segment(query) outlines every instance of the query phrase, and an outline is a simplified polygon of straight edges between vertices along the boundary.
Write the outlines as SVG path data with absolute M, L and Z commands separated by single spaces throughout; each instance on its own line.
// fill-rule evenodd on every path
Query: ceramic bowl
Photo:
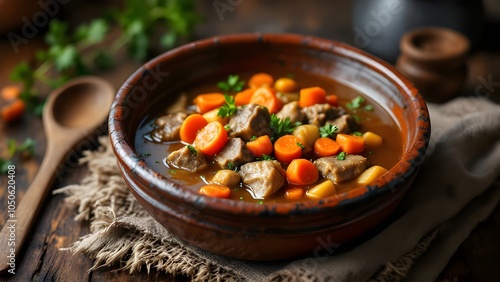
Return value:
M 426 104 L 411 83 L 389 64 L 346 44 L 308 36 L 285 34 L 241 34 L 215 37 L 191 43 L 165 53 L 146 63 L 125 82 L 118 92 L 111 110 L 109 122 L 110 138 L 121 172 L 131 191 L 143 207 L 163 226 L 183 240 L 216 254 L 250 260 L 280 260 L 325 253 L 325 241 L 329 245 L 347 242 L 377 225 L 394 210 L 408 190 L 424 157 L 429 140 L 430 126 Z M 219 77 L 245 70 L 264 70 L 277 64 L 292 70 L 299 68 L 313 74 L 331 77 L 356 88 L 383 106 L 393 117 L 401 129 L 400 133 L 403 141 L 403 154 L 401 160 L 384 175 L 369 186 L 360 187 L 346 193 L 318 200 L 309 200 L 297 203 L 262 204 L 207 197 L 175 184 L 167 178 L 153 170 L 134 149 L 134 137 L 140 123 L 157 103 L 169 103 L 181 89 L 207 79 Z

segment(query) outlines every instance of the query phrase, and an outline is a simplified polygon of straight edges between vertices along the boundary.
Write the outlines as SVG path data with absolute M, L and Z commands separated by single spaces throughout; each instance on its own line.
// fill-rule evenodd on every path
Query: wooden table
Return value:
M 90 231 L 87 222 L 82 223 L 73 221 L 74 211 L 63 204 L 63 195 L 50 196 L 45 202 L 21 255 L 16 258 L 16 275 L 0 277 L 0 280 L 7 279 L 13 281 L 45 280 L 68 281 L 126 281 L 149 280 L 174 280 L 171 276 L 153 271 L 149 274 L 143 272 L 131 275 L 124 271 L 116 272 L 109 268 L 101 268 L 90 272 L 86 271 L 92 266 L 92 260 L 82 255 L 72 255 L 67 251 L 60 251 Z M 280 13 L 264 12 L 258 15 L 263 19 L 258 27 L 251 25 L 256 20 L 251 18 L 257 14 L 257 10 L 262 3 L 244 2 L 232 12 L 222 21 L 213 9 L 210 0 L 198 7 L 205 17 L 205 23 L 197 28 L 197 36 L 201 38 L 216 34 L 259 30 L 276 32 L 289 31 L 313 34 L 352 43 L 351 3 L 347 1 L 340 1 L 336 8 L 343 11 L 330 18 L 328 23 L 318 26 L 313 17 L 307 26 L 295 26 L 288 16 L 292 5 L 282 5 Z M 489 219 L 480 224 L 476 228 L 458 250 L 440 276 L 441 281 L 467 281 L 500 280 L 500 269 L 497 265 L 500 261 L 500 204 Z M 19 142 L 28 137 L 37 139 L 36 155 L 30 160 L 16 160 L 16 174 L 17 200 L 22 200 L 24 192 L 33 178 L 42 159 L 46 145 L 41 119 L 32 115 L 27 115 L 19 121 L 11 124 L 0 123 L 0 152 L 5 152 L 5 142 L 7 138 L 14 138 Z M 472 93 L 481 82 L 481 78 L 487 79 L 491 74 L 493 81 L 500 81 L 500 52 L 480 50 L 471 60 L 471 74 L 468 84 L 467 91 Z M 19 53 L 15 53 L 7 40 L 0 40 L 0 88 L 8 84 L 8 74 L 17 62 L 32 59 L 33 50 L 43 46 L 42 33 L 22 46 Z M 84 5 L 78 0 L 67 5 L 61 13 L 74 22 L 87 18 L 97 10 L 102 1 L 89 1 Z M 114 84 L 116 88 L 138 67 L 138 63 L 124 59 L 116 70 L 102 75 Z M 54 188 L 77 182 L 87 170 L 85 168 L 77 167 L 62 175 L 58 176 Z M 0 227 L 4 224 L 7 217 L 6 204 L 7 200 L 6 177 L 0 175 Z M 319 1 L 309 12 L 318 14 L 325 18 L 324 5 L 328 5 L 329 1 Z M 497 82 L 489 89 L 493 98 L 498 100 L 500 88 Z M 272 16 L 289 24 L 287 29 L 279 30 L 284 27 L 269 20 Z M 175 279 L 186 279 L 180 276 Z

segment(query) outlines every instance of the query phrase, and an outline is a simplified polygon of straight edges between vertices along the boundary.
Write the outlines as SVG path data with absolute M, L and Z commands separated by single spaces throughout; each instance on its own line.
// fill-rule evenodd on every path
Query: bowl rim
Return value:
M 347 207 L 355 203 L 365 201 L 373 197 L 395 191 L 394 187 L 410 178 L 424 159 L 430 136 L 430 121 L 426 103 L 412 83 L 390 64 L 372 55 L 345 43 L 312 36 L 287 33 L 283 34 L 245 33 L 216 36 L 199 40 L 186 44 L 161 54 L 145 63 L 129 77 L 119 89 L 111 108 L 108 122 L 110 140 L 116 157 L 123 167 L 131 170 L 136 178 L 157 194 L 161 191 L 166 193 L 181 203 L 192 205 L 220 213 L 245 215 L 249 216 L 258 215 L 287 215 L 301 213 L 316 213 L 320 208 L 333 209 Z M 410 97 L 405 99 L 417 109 L 417 125 L 414 139 L 410 141 L 408 149 L 397 163 L 373 183 L 367 186 L 361 186 L 341 194 L 337 194 L 321 199 L 310 199 L 298 202 L 284 203 L 257 203 L 209 197 L 182 187 L 157 172 L 142 159 L 131 144 L 123 130 L 123 115 L 126 97 L 137 82 L 141 81 L 144 73 L 165 61 L 187 51 L 191 53 L 198 49 L 208 48 L 221 44 L 228 45 L 245 43 L 252 44 L 257 44 L 262 42 L 270 44 L 299 44 L 307 48 L 328 52 L 348 58 L 374 70 L 385 77 L 401 92 L 407 93 Z

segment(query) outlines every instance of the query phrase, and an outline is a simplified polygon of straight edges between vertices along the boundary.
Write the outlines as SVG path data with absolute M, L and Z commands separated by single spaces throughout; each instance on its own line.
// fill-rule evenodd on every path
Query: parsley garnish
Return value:
M 357 109 L 361 107 L 362 103 L 366 102 L 365 101 L 365 100 L 362 96 L 358 96 L 346 104 L 347 108 L 352 109 Z
M 369 105 L 365 105 L 364 108 L 365 111 L 373 111 L 374 109 L 374 107 L 373 106 L 368 104 Z
M 335 125 L 331 125 L 333 124 L 326 123 L 325 125 L 319 128 L 321 137 L 333 137 L 336 133 L 338 131 L 338 127 Z
M 254 141 L 258 138 L 254 135 L 253 135 L 250 140 L 250 141 Z
M 229 124 L 225 124 L 227 125 L 224 125 L 224 127 L 226 131 L 230 131 L 231 129 L 230 125 Z
M 345 160 L 347 153 L 343 152 L 340 152 L 337 156 L 337 158 L 336 156 L 337 160 L 343 160 L 341 161 Z
M 301 122 L 298 122 L 292 123 L 288 117 L 283 120 L 278 117 L 274 114 L 271 115 L 270 123 L 270 127 L 274 135 L 272 139 L 276 139 L 284 135 L 289 134 L 293 132 L 297 126 L 301 125 Z
M 197 151 L 195 147 L 191 145 L 187 145 L 187 147 L 191 152 L 193 155 L 193 156 L 197 156 L 198 151 Z
M 224 95 L 226 103 L 218 109 L 217 115 L 223 117 L 229 117 L 235 114 L 237 110 L 237 107 L 235 103 L 235 98 L 232 96 L 226 94 Z
M 275 159 L 271 156 L 264 154 L 263 153 L 262 157 L 256 159 L 259 161 L 268 161 L 273 160 Z
M 230 170 L 235 170 L 236 167 L 235 167 L 234 163 L 230 162 L 227 163 L 227 168 Z
M 305 147 L 302 143 L 298 142 L 296 142 L 296 145 L 302 149 L 303 151 L 305 148 Z
M 239 76 L 237 75 L 229 75 L 227 79 L 227 81 L 222 81 L 217 84 L 218 87 L 222 90 L 226 92 L 238 92 L 242 90 L 244 86 L 245 82 L 241 80 L 239 80 Z
M 168 171 L 172 174 L 175 174 L 176 172 L 176 170 L 172 169 L 171 169 Z
M 352 133 L 354 134 L 352 135 L 357 136 L 362 136 L 363 134 L 361 132 L 357 131 Z

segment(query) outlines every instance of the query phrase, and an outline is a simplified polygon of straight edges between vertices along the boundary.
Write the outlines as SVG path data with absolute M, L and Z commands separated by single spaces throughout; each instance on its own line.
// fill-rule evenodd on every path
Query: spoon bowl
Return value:
M 16 233 L 15 242 L 15 253 L 17 257 L 38 212 L 54 181 L 56 171 L 59 166 L 66 158 L 69 152 L 73 150 L 80 141 L 85 138 L 92 138 L 94 132 L 106 121 L 115 93 L 113 86 L 108 82 L 97 77 L 86 76 L 74 79 L 52 92 L 47 99 L 43 112 L 44 129 L 47 140 L 47 146 L 44 158 L 33 181 L 16 209 L 15 218 L 8 219 L 0 233 L 0 241 L 6 242 L 10 234 L 9 226 L 14 224 Z M 5 272 L 9 267 L 7 255 L 0 257 L 0 272 Z M 0 244 L 0 253 L 6 254 L 12 253 L 11 248 L 8 244 Z

